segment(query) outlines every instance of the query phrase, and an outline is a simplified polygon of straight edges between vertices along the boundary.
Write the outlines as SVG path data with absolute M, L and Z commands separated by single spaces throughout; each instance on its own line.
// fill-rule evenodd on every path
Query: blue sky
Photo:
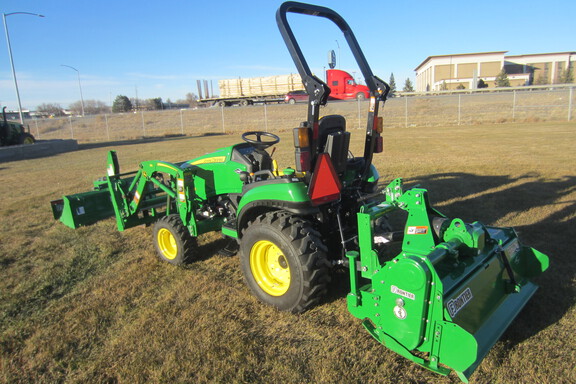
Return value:
M 43 103 L 57 103 L 64 107 L 80 99 L 76 72 L 60 65 L 68 65 L 79 69 L 84 99 L 95 99 L 109 103 L 119 94 L 143 99 L 157 97 L 174 101 L 185 98 L 187 92 L 197 93 L 196 79 L 212 80 L 215 88 L 219 79 L 297 73 L 276 26 L 275 11 L 282 2 L 277 0 L 229 1 L 184 1 L 168 0 L 161 2 L 122 0 L 83 1 L 79 0 L 4 0 L 0 5 L 2 13 L 27 12 L 43 14 L 45 18 L 23 15 L 8 15 L 7 21 L 23 108 L 32 109 Z M 342 15 L 353 29 L 375 74 L 387 81 L 393 72 L 399 89 L 408 77 L 414 82 L 414 69 L 428 56 L 435 55 L 507 50 L 510 55 L 533 53 L 576 51 L 576 2 L 551 0 L 546 2 L 526 1 L 383 1 L 317 0 L 312 3 L 330 7 Z M 358 73 L 341 33 L 326 20 L 293 14 L 290 20 L 313 70 L 319 74 L 327 64 L 327 52 L 332 49 L 341 54 L 337 68 Z M 5 36 L 0 41 L 0 104 L 16 110 L 17 106 Z

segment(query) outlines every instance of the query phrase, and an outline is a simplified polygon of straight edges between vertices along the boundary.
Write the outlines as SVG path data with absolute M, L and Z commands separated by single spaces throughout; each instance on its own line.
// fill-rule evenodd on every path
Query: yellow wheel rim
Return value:
M 273 243 L 269 241 L 263 240 L 255 243 L 250 252 L 250 265 L 253 276 L 256 282 L 264 292 L 272 296 L 280 296 L 286 293 L 289 289 L 291 276 L 289 266 L 286 258 L 282 251 Z
M 178 251 L 178 247 L 175 238 L 169 230 L 161 227 L 157 234 L 157 242 L 159 246 L 161 252 L 163 256 L 167 259 L 172 260 L 176 258 Z
M 34 144 L 34 142 L 33 138 L 29 137 L 26 137 L 23 142 L 23 144 L 27 145 Z

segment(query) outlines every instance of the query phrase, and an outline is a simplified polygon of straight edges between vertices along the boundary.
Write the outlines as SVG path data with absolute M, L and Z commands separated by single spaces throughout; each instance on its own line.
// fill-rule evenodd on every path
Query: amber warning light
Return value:
M 294 129 L 295 160 L 297 171 L 302 172 L 306 172 L 310 171 L 310 163 L 311 159 L 310 148 L 310 142 L 309 138 L 310 134 L 310 129 L 304 126 Z

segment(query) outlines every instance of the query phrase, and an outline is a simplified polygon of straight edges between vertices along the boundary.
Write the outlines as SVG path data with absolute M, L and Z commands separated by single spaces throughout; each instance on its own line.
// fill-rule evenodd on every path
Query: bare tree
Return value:
M 38 113 L 47 117 L 57 117 L 64 116 L 64 113 L 62 108 L 59 104 L 53 103 L 44 103 L 36 107 Z
M 98 100 L 84 100 L 84 113 L 87 115 L 92 115 L 106 113 L 110 113 L 110 107 L 103 102 Z M 73 114 L 78 115 L 82 115 L 82 104 L 80 100 L 69 105 L 69 109 L 71 110 Z

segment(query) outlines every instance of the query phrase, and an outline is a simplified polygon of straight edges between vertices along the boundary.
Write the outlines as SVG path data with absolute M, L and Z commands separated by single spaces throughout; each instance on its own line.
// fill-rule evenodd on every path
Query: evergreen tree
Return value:
M 390 78 L 389 82 L 390 90 L 388 94 L 389 99 L 390 98 L 395 96 L 396 89 L 396 85 L 393 73 L 392 72 Z
M 540 74 L 536 80 L 535 83 L 535 85 L 544 85 L 548 84 L 548 82 L 546 78 L 543 74 Z
M 477 88 L 480 89 L 484 88 L 488 88 L 488 84 L 482 79 L 480 79 L 477 84 Z
M 498 87 L 510 87 L 510 82 L 504 68 L 503 68 L 497 76 L 495 80 L 495 86 Z
M 112 112 L 116 113 L 121 112 L 128 112 L 132 110 L 132 104 L 127 96 L 122 95 L 118 95 L 115 99 L 113 103 L 112 110 Z
M 403 90 L 405 92 L 414 92 L 414 89 L 412 84 L 409 78 L 407 78 L 404 85 Z
M 564 84 L 573 83 L 574 81 L 573 71 L 571 67 L 570 67 L 565 70 L 562 70 L 559 76 L 559 83 Z
M 158 97 L 158 98 L 147 99 L 145 102 L 145 106 L 146 110 L 159 110 L 163 109 L 163 106 L 162 99 Z
M 444 91 L 448 90 L 448 87 L 446 82 L 445 80 L 441 83 L 440 87 L 440 91 Z

